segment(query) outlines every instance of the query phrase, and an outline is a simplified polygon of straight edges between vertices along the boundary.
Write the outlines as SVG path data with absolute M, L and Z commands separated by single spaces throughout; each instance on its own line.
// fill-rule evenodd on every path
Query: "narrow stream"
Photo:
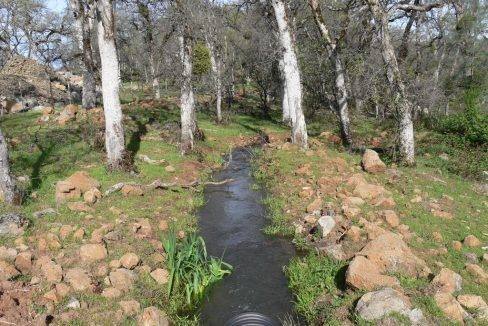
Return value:
M 266 210 L 261 202 L 264 196 L 263 192 L 252 190 L 253 178 L 251 174 L 250 154 L 247 148 L 240 148 L 233 151 L 231 161 L 228 167 L 214 175 L 216 181 L 234 179 L 231 183 L 206 187 L 205 192 L 206 205 L 199 211 L 201 234 L 204 238 L 210 255 L 220 257 L 233 266 L 233 273 L 215 286 L 204 303 L 201 312 L 202 325 L 220 326 L 236 315 L 246 312 L 257 312 L 279 320 L 292 315 L 293 310 L 291 293 L 287 287 L 287 281 L 282 269 L 295 254 L 292 244 L 288 240 L 268 237 L 261 232 L 266 223 Z

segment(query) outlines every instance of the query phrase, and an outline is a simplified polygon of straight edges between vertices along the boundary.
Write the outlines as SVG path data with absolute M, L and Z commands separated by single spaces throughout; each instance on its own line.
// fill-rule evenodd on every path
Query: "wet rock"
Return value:
M 120 268 L 111 272 L 109 275 L 110 282 L 112 286 L 124 292 L 130 290 L 133 286 L 136 277 L 134 273 L 131 271 L 126 269 Z
M 488 284 L 488 273 L 486 273 L 479 265 L 473 264 L 468 264 L 470 263 L 466 264 L 466 269 L 470 275 L 471 274 L 474 277 L 476 282 L 480 284 Z
M 392 287 L 400 286 L 399 281 L 394 277 L 387 275 L 382 275 L 381 270 L 377 265 L 368 259 L 362 256 L 356 256 L 350 264 L 346 273 L 346 284 L 354 289 L 361 290 L 374 290 L 385 286 Z
M 140 326 L 169 326 L 169 321 L 166 315 L 161 311 L 155 307 L 148 307 L 143 310 L 143 313 L 139 316 L 137 325 Z
M 456 299 L 449 293 L 438 293 L 434 295 L 434 299 L 437 305 L 444 313 L 448 317 L 464 325 L 464 319 L 468 317 L 468 313 L 464 310 Z
M 482 245 L 481 241 L 476 237 L 473 235 L 468 235 L 463 241 L 464 245 L 468 246 L 469 247 L 478 247 Z
M 370 321 L 378 320 L 392 313 L 397 313 L 409 318 L 412 324 L 419 324 L 424 320 L 422 312 L 418 309 L 412 310 L 412 306 L 409 299 L 400 292 L 388 287 L 377 291 L 366 293 L 361 297 L 356 306 L 356 313 L 364 319 Z
M 150 273 L 151 276 L 157 283 L 162 285 L 168 283 L 169 273 L 166 269 L 163 269 L 160 268 L 156 269 Z
M 27 220 L 22 214 L 14 213 L 8 213 L 0 215 L 0 235 L 18 235 L 23 233 L 23 227 L 27 225 Z
M 381 173 L 386 171 L 386 166 L 382 160 L 379 157 L 378 153 L 373 150 L 367 148 L 363 155 L 362 160 L 362 166 L 364 170 L 370 173 Z
M 66 282 L 68 282 L 72 287 L 75 291 L 85 291 L 92 288 L 91 279 L 87 272 L 84 270 L 80 268 L 72 268 L 67 271 L 65 277 Z
M 331 216 L 323 216 L 318 219 L 318 228 L 320 233 L 323 238 L 327 237 L 333 229 L 335 227 L 336 223 L 333 217 Z
M 140 303 L 135 300 L 128 300 L 126 301 L 120 301 L 119 304 L 121 307 L 125 316 L 134 316 L 138 314 L 140 312 L 141 308 Z
M 121 257 L 119 261 L 122 266 L 128 269 L 133 269 L 139 264 L 140 260 L 138 256 L 136 254 L 132 253 L 127 253 Z
M 433 288 L 434 292 L 441 293 L 449 293 L 451 294 L 458 291 L 462 290 L 462 277 L 458 274 L 451 270 L 447 268 L 442 268 L 438 274 L 434 278 L 431 283 L 431 287 Z
M 100 244 L 85 244 L 80 247 L 79 252 L 81 259 L 86 262 L 93 262 L 105 259 L 107 256 L 107 252 L 106 247 Z

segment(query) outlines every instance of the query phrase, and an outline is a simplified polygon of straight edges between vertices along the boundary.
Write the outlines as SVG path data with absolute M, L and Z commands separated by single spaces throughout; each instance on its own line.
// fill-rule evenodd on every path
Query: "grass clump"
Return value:
M 335 309 L 346 306 L 346 302 L 350 302 L 351 298 L 341 295 L 341 291 L 344 287 L 344 274 L 347 264 L 343 262 L 337 261 L 325 256 L 321 256 L 316 253 L 310 253 L 306 257 L 300 258 L 294 258 L 286 268 L 285 272 L 289 280 L 289 286 L 295 297 L 296 301 L 295 305 L 298 313 L 305 318 L 310 325 L 325 324 L 329 325 L 340 324 L 340 318 L 336 318 L 334 314 Z
M 170 272 L 167 292 L 169 297 L 175 296 L 177 297 L 183 295 L 186 301 L 186 308 L 192 311 L 201 302 L 205 295 L 207 290 L 213 285 L 224 278 L 224 276 L 231 273 L 232 266 L 226 263 L 221 260 L 207 255 L 206 246 L 202 237 L 195 234 L 191 234 L 178 242 L 175 232 L 171 231 L 163 243 L 167 256 L 167 266 Z

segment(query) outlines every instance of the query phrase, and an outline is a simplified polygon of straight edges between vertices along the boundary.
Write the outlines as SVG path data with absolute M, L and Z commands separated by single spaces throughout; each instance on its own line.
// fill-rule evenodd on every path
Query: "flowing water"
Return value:
M 205 190 L 206 205 L 199 212 L 201 234 L 205 239 L 209 255 L 222 258 L 233 266 L 233 272 L 211 290 L 202 308 L 201 315 L 202 325 L 222 326 L 235 315 L 246 312 L 257 312 L 281 320 L 293 314 L 292 298 L 282 269 L 295 254 L 292 244 L 284 239 L 268 237 L 261 231 L 266 224 L 266 210 L 262 203 L 264 192 L 252 190 L 253 180 L 251 173 L 250 159 L 251 155 L 247 148 L 240 148 L 233 151 L 228 167 L 214 175 L 216 181 L 230 179 L 235 180 L 227 184 L 207 186 Z

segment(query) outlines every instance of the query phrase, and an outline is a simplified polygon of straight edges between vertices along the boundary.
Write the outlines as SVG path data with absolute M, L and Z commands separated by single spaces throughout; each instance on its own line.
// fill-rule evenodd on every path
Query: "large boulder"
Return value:
M 362 256 L 356 256 L 352 261 L 349 266 L 346 273 L 346 284 L 354 289 L 361 290 L 374 290 L 385 286 L 392 287 L 399 287 L 400 283 L 395 277 L 382 274 L 382 270 L 375 264 L 373 262 Z
M 379 267 L 380 272 L 385 273 L 401 273 L 408 276 L 415 277 L 425 277 L 429 275 L 431 271 L 426 264 L 425 261 L 417 257 L 399 235 L 389 232 L 385 232 L 367 244 L 357 255 L 366 257 L 372 262 Z
M 381 160 L 378 154 L 378 153 L 373 150 L 367 148 L 363 155 L 362 160 L 362 166 L 364 170 L 370 173 L 379 173 L 384 172 L 386 171 L 386 167 L 385 163 Z
M 369 321 L 373 321 L 381 319 L 392 313 L 397 313 L 406 317 L 409 318 L 412 324 L 420 324 L 424 320 L 422 312 L 418 309 L 413 309 L 409 299 L 399 291 L 387 287 L 377 291 L 367 293 L 362 296 L 358 302 L 355 309 L 357 314 L 364 319 Z

